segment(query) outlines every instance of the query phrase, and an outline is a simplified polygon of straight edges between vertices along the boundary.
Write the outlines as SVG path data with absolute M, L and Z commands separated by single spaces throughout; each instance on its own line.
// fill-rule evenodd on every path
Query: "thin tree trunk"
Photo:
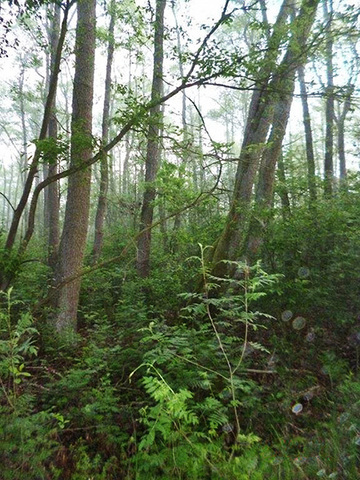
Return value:
M 281 150 L 278 161 L 278 175 L 280 186 L 279 184 L 278 191 L 281 200 L 283 219 L 290 217 L 291 213 L 290 202 L 288 190 L 286 184 L 286 180 L 284 160 L 283 155 Z
M 64 16 L 60 33 L 54 68 L 51 75 L 49 90 L 46 101 L 42 123 L 39 136 L 39 143 L 47 137 L 49 124 L 51 116 L 53 102 L 56 94 L 58 78 L 60 70 L 61 56 L 64 42 L 67 30 L 67 23 L 68 15 L 71 4 L 68 0 L 64 10 Z M 10 227 L 5 244 L 5 248 L 9 251 L 13 248 L 23 213 L 27 206 L 34 179 L 38 171 L 38 166 L 42 151 L 41 146 L 37 146 L 32 160 L 21 196 L 17 206 L 14 211 Z M 8 278 L 0 272 L 0 289 L 7 290 L 12 278 Z M 30 220 L 33 224 L 33 219 Z
M 54 326 L 56 331 L 62 336 L 75 331 L 77 323 L 77 312 L 81 282 L 80 278 L 66 284 L 67 279 L 77 274 L 81 269 L 84 255 L 88 225 L 90 198 L 91 168 L 86 168 L 75 173 L 69 177 L 64 225 L 59 248 L 59 259 L 56 274 L 57 302 L 57 309 Z M 79 0 L 77 4 L 78 17 L 76 31 L 75 62 L 75 70 L 73 94 L 71 134 L 71 166 L 81 165 L 92 156 L 92 113 L 94 78 L 96 0 Z
M 34 178 L 38 170 L 38 165 L 41 154 L 41 148 L 37 147 L 26 179 L 22 195 L 14 212 L 10 228 L 5 245 L 6 249 L 11 250 L 14 244 L 20 221 L 27 204 Z M 64 16 L 56 56 L 55 66 L 51 76 L 49 91 L 47 99 L 42 124 L 39 137 L 40 142 L 45 139 L 47 135 L 53 101 L 56 93 L 58 76 L 59 76 L 62 49 L 67 29 L 67 22 L 69 7 L 68 3 L 64 12 Z
M 181 158 L 181 165 L 187 163 L 188 157 L 187 150 L 186 152 L 188 137 L 188 128 L 186 115 L 187 111 L 187 107 L 186 94 L 184 90 L 181 95 L 182 95 L 182 108 L 181 112 L 182 124 L 182 130 L 183 150 Z M 177 19 L 175 8 L 175 4 L 172 2 L 172 10 L 175 22 L 178 57 L 178 64 L 180 76 L 183 80 L 184 76 L 184 69 L 182 59 L 182 51 L 180 31 Z M 173 249 L 176 250 L 177 246 L 177 239 L 176 232 L 180 229 L 181 225 L 181 214 L 175 216 L 174 223 L 174 236 Z M 182 175 L 180 167 L 180 178 Z
M 346 187 L 347 175 L 346 161 L 345 148 L 345 123 L 346 117 L 349 112 L 351 108 L 351 97 L 353 93 L 354 89 L 354 85 L 348 85 L 343 107 L 337 120 L 337 133 L 338 131 L 337 139 L 338 149 L 340 176 L 341 187 Z
M 324 188 L 325 196 L 329 197 L 333 194 L 334 172 L 333 152 L 334 136 L 334 124 L 335 120 L 334 99 L 334 82 L 333 59 L 333 52 L 332 23 L 333 9 L 332 0 L 324 0 L 323 4 L 324 12 L 324 20 L 326 23 L 326 67 L 327 75 L 326 98 L 325 121 L 326 125 L 325 130 L 325 147 L 324 170 L 325 179 Z
M 305 70 L 303 66 L 300 66 L 297 71 L 300 86 L 300 90 L 303 113 L 303 121 L 305 133 L 306 159 L 307 157 L 307 168 L 308 186 L 311 204 L 314 205 L 316 201 L 317 197 L 316 189 L 315 166 L 315 160 L 313 144 L 313 140 L 311 122 L 310 112 L 308 102 L 308 96 L 306 87 L 305 76 Z
M 104 225 L 107 206 L 107 196 L 109 181 L 109 172 L 107 155 L 105 153 L 100 165 L 100 188 L 96 214 L 95 221 L 95 232 L 92 256 L 92 263 L 96 263 L 96 262 L 100 256 L 103 244 L 104 229 Z M 114 45 L 115 10 L 115 1 L 112 0 L 110 4 L 110 21 L 108 34 L 109 36 L 107 58 L 104 103 L 103 107 L 102 130 L 102 141 L 103 145 L 107 145 L 109 138 L 110 102 L 111 86 L 111 80 L 112 66 L 114 54 Z
M 59 190 L 59 182 L 52 182 L 45 191 L 47 195 L 43 198 L 47 201 L 45 207 L 46 212 L 45 217 L 47 221 L 46 230 L 48 237 L 48 264 L 54 273 L 56 267 L 60 235 L 59 216 L 60 205 Z M 55 66 L 55 57 L 58 46 L 60 26 L 60 7 L 54 4 L 53 16 L 50 39 L 51 50 L 50 67 L 50 71 L 53 71 Z M 56 106 L 56 94 L 53 101 L 52 110 L 49 122 L 48 136 L 56 142 L 58 133 L 57 129 Z M 57 174 L 58 170 L 58 158 L 50 158 L 47 170 L 48 177 Z
M 26 117 L 24 101 L 24 92 L 25 70 L 25 58 L 22 58 L 23 64 L 20 72 L 19 83 L 18 88 L 19 86 L 19 102 L 21 123 L 22 133 L 22 149 L 21 170 L 20 174 L 22 178 L 23 184 L 24 186 L 26 179 L 26 175 L 28 156 L 28 141 L 27 134 Z
M 153 212 L 154 208 L 153 203 L 155 199 L 156 193 L 154 185 L 158 169 L 160 145 L 159 134 L 162 118 L 160 105 L 151 108 L 149 115 L 149 122 L 148 139 L 146 157 L 145 188 L 142 205 L 140 225 L 140 231 L 147 229 L 139 237 L 137 247 L 137 271 L 140 277 L 148 277 L 150 270 L 151 228 L 149 230 L 153 220 Z M 151 98 L 155 101 L 163 95 L 163 46 L 164 24 L 164 12 L 166 4 L 166 0 L 156 0 L 156 14 L 154 38 L 154 55 L 153 78 Z

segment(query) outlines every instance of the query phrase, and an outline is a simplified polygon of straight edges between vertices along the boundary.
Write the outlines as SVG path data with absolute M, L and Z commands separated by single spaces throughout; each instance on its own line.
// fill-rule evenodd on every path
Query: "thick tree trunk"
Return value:
M 292 101 L 295 81 L 293 73 L 288 82 L 282 82 L 281 97 L 275 107 L 274 114 L 274 118 L 270 135 L 263 156 L 261 163 L 256 191 L 256 218 L 253 214 L 250 226 L 248 239 L 246 249 L 246 256 L 249 263 L 253 263 L 263 238 L 263 232 L 268 222 L 269 213 L 273 202 L 273 191 L 275 176 L 276 164 L 281 153 L 282 143 L 286 132 Z
M 90 199 L 91 169 L 86 168 L 75 173 L 69 177 L 67 199 L 64 224 L 59 250 L 59 258 L 56 275 L 57 299 L 57 309 L 54 326 L 57 332 L 62 335 L 73 332 L 76 328 L 78 303 L 81 282 L 80 277 L 70 282 L 69 280 L 79 272 L 82 266 L 87 234 Z M 78 166 L 91 157 L 92 151 L 92 115 L 95 48 L 95 18 L 96 0 L 79 0 L 77 4 L 78 17 L 76 31 L 75 62 L 75 70 L 73 94 L 71 134 L 71 166 Z
M 104 229 L 104 225 L 107 206 L 107 196 L 109 181 L 109 172 L 107 155 L 105 154 L 101 161 L 100 168 L 100 188 L 98 201 L 95 220 L 95 231 L 92 255 L 92 263 L 96 263 L 96 262 L 100 256 L 103 244 Z M 104 103 L 103 107 L 102 130 L 102 141 L 103 145 L 107 145 L 109 138 L 110 101 L 111 87 L 111 80 L 112 66 L 114 54 L 114 49 L 115 5 L 115 1 L 112 0 L 110 6 L 110 21 L 108 34 L 109 36 L 107 58 Z
M 153 219 L 154 202 L 156 194 L 154 183 L 158 171 L 160 144 L 159 136 L 162 120 L 160 104 L 151 108 L 149 115 L 149 124 L 145 171 L 145 188 L 142 205 L 140 225 L 140 231 L 143 231 L 138 240 L 137 249 L 137 271 L 140 277 L 147 277 L 150 272 L 151 226 Z M 166 0 L 156 0 L 156 14 L 154 38 L 154 59 L 151 101 L 155 101 L 163 95 L 163 46 L 164 24 L 164 12 L 166 4 Z

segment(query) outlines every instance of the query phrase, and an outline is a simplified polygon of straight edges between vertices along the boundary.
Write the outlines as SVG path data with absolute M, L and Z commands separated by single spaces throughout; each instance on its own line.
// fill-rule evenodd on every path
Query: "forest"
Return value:
M 0 480 L 263 480 L 360 479 L 360 169 L 360 8 L 356 0 L 0 0 L 0 437 Z

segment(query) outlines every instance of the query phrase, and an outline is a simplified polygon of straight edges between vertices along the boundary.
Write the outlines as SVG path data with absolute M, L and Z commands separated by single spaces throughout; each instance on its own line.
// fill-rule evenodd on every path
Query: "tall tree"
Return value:
M 139 237 L 137 247 L 137 271 L 140 277 L 148 277 L 150 270 L 151 229 L 150 228 L 153 220 L 154 202 L 156 195 L 154 183 L 157 174 L 159 162 L 160 143 L 159 134 L 162 122 L 161 107 L 159 103 L 150 109 L 147 147 L 145 165 L 145 187 L 142 204 L 140 224 L 140 231 L 142 232 Z M 166 0 L 156 0 L 156 14 L 154 32 L 153 81 L 152 82 L 151 101 L 155 103 L 157 99 L 161 98 L 163 94 L 163 50 L 164 28 L 164 13 L 166 4 Z
M 38 144 L 31 163 L 20 200 L 15 210 L 6 242 L 6 248 L 10 249 L 13 247 L 20 221 L 28 200 L 35 176 L 37 174 L 39 161 L 42 153 L 41 140 L 43 140 L 47 137 L 49 123 L 51 116 L 53 101 L 56 93 L 58 77 L 60 70 L 61 55 L 67 29 L 67 22 L 69 10 L 73 2 L 67 1 L 64 10 L 64 16 L 62 24 L 61 32 L 56 53 L 56 58 L 54 68 L 51 75 L 49 90 L 46 101 L 43 119 L 40 131 L 39 138 L 40 142 Z
M 343 187 L 346 185 L 347 173 L 346 159 L 345 148 L 345 122 L 347 115 L 351 109 L 352 97 L 354 90 L 354 86 L 350 82 L 345 89 L 342 107 L 336 120 L 337 128 L 337 142 L 339 162 L 340 178 Z
M 275 170 L 277 162 L 281 154 L 282 143 L 285 135 L 292 103 L 295 84 L 295 73 L 306 61 L 306 54 L 298 52 L 306 51 L 308 37 L 315 17 L 317 4 L 310 11 L 307 7 L 299 12 L 298 16 L 293 18 L 291 26 L 291 38 L 285 55 L 273 80 L 271 85 L 274 90 L 273 97 L 275 104 L 271 131 L 261 160 L 256 191 L 256 206 L 263 219 L 259 223 L 253 215 L 249 231 L 249 239 L 246 250 L 247 256 L 251 260 L 256 254 L 263 238 L 263 229 L 268 221 L 268 216 L 273 200 L 273 190 L 275 178 Z
M 56 267 L 60 233 L 59 218 L 60 205 L 59 192 L 59 185 L 57 181 L 49 185 L 45 191 L 45 200 L 44 204 L 45 212 L 45 230 L 48 237 L 48 264 L 54 272 Z M 50 28 L 50 73 L 54 70 L 56 58 L 56 52 L 58 47 L 60 24 L 60 18 L 61 10 L 58 4 L 52 5 L 52 20 Z M 48 129 L 48 137 L 56 143 L 58 135 L 56 112 L 56 93 L 51 107 L 51 112 Z M 58 160 L 56 154 L 52 153 L 49 157 L 44 159 L 48 161 L 47 172 L 48 176 L 56 175 L 58 171 Z
M 81 282 L 79 278 L 67 283 L 67 280 L 77 274 L 82 266 L 87 234 L 90 199 L 91 169 L 87 167 L 80 170 L 69 177 L 67 198 L 64 223 L 59 250 L 59 256 L 56 274 L 57 300 L 54 326 L 57 332 L 62 335 L 75 330 L 77 319 L 77 312 Z M 80 166 L 92 156 L 92 114 L 94 79 L 95 48 L 96 0 L 79 0 L 77 4 L 77 19 L 75 53 L 75 70 L 73 92 L 71 134 L 71 166 Z
M 214 273 L 218 275 L 224 275 L 227 269 L 222 260 L 236 260 L 244 249 L 244 241 L 249 231 L 250 211 L 253 187 L 260 160 L 262 158 L 256 197 L 258 203 L 268 207 L 271 203 L 276 162 L 279 157 L 289 115 L 294 87 L 295 71 L 305 60 L 306 45 L 311 28 L 314 21 L 317 7 L 320 0 L 303 0 L 299 13 L 290 24 L 290 35 L 285 55 L 278 66 L 273 62 L 265 64 L 267 79 L 266 85 L 253 94 L 240 157 L 232 203 L 224 231 L 215 249 L 213 260 L 214 264 Z M 279 19 L 281 20 L 280 27 L 291 12 L 291 5 L 284 1 L 269 41 L 269 46 L 275 37 L 277 43 L 279 35 Z M 264 151 L 264 146 L 271 124 L 272 128 L 268 142 Z M 259 234 L 255 234 L 256 240 L 255 245 L 258 245 Z M 287 15 L 282 11 L 283 7 L 287 9 Z
M 325 93 L 325 146 L 324 169 L 325 180 L 324 187 L 324 192 L 326 196 L 331 196 L 333 192 L 334 174 L 334 162 L 333 158 L 334 142 L 334 124 L 335 120 L 334 97 L 334 79 L 333 56 L 333 44 L 332 21 L 334 12 L 333 9 L 333 0 L 324 0 L 323 4 L 326 39 L 326 51 L 325 49 L 326 67 L 327 83 Z
M 271 124 L 273 113 L 273 106 L 272 97 L 269 91 L 269 85 L 273 71 L 280 53 L 280 45 L 287 28 L 286 23 L 291 11 L 292 1 L 284 0 L 281 6 L 271 34 L 267 42 L 267 50 L 257 74 L 257 84 L 251 99 L 236 175 L 233 196 L 231 206 L 223 232 L 216 245 L 213 254 L 213 273 L 219 276 L 225 275 L 227 268 L 222 259 L 235 259 L 243 245 L 245 237 L 245 224 L 248 224 L 253 187 L 259 164 L 263 147 Z
M 311 204 L 314 205 L 317 197 L 316 189 L 315 168 L 315 160 L 312 129 L 309 105 L 308 102 L 308 96 L 305 79 L 305 71 L 304 66 L 299 66 L 297 73 L 300 86 L 300 90 L 303 113 L 303 120 L 305 135 L 305 141 L 307 164 L 308 187 L 309 191 L 310 199 Z
M 71 7 L 73 4 L 73 0 L 67 0 L 63 8 L 64 12 L 59 39 L 56 52 L 54 65 L 49 84 L 49 89 L 45 104 L 44 112 L 36 149 L 29 167 L 27 175 L 21 196 L 16 208 L 14 208 L 11 224 L 7 236 L 5 246 L 6 251 L 10 252 L 14 245 L 22 216 L 27 205 L 28 201 L 35 177 L 38 172 L 39 162 L 43 152 L 42 141 L 45 140 L 48 134 L 48 129 L 51 116 L 53 103 L 56 93 L 60 68 L 62 52 L 67 30 L 68 15 Z M 12 279 L 0 272 L 0 289 L 5 290 Z
M 107 155 L 105 153 L 100 164 L 100 187 L 97 207 L 95 219 L 95 231 L 92 255 L 92 262 L 95 263 L 99 257 L 102 249 L 104 232 L 104 224 L 107 205 L 107 196 L 109 181 L 109 171 Z M 102 140 L 103 146 L 107 144 L 109 140 L 110 101 L 111 87 L 111 78 L 115 44 L 114 43 L 115 11 L 115 0 L 111 0 L 109 8 L 110 14 L 110 20 L 108 34 L 107 61 L 106 67 L 105 88 L 102 123 Z

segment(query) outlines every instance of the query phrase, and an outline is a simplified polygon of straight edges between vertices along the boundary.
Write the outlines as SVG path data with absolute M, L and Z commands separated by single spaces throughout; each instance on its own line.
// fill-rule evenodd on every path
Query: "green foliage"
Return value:
M 35 396 L 31 393 L 32 376 L 29 370 L 31 365 L 31 358 L 37 356 L 38 348 L 35 343 L 38 332 L 33 325 L 33 319 L 28 312 L 20 313 L 17 320 L 12 312 L 21 302 L 12 299 L 12 288 L 5 295 L 5 304 L 0 313 L 0 383 L 1 387 L 0 404 L 0 429 L 2 433 L 0 444 L 0 459 L 2 464 L 7 467 L 1 472 L 4 480 L 13 480 L 15 471 L 18 480 L 46 478 L 46 472 L 52 472 L 54 479 L 58 478 L 56 470 L 49 460 L 57 445 L 56 436 L 56 429 L 51 414 L 45 411 L 37 411 L 35 404 Z
M 0 251 L 0 278 L 5 279 L 12 279 L 16 276 L 20 269 L 21 264 L 21 260 L 20 256 L 16 253 L 4 248 L 1 244 Z
M 192 293 L 181 296 L 191 302 L 184 309 L 184 324 L 171 327 L 164 322 L 151 322 L 148 328 L 143 328 L 143 342 L 151 347 L 144 357 L 147 361 L 130 374 L 135 377 L 141 367 L 147 367 L 147 373 L 141 380 L 146 392 L 156 402 L 152 407 L 147 406 L 141 410 L 142 422 L 147 429 L 138 444 L 139 451 L 134 458 L 139 478 L 170 478 L 175 475 L 188 479 L 206 478 L 210 471 L 215 478 L 262 478 L 269 466 L 269 462 L 261 463 L 259 454 L 271 458 L 271 452 L 259 444 L 260 438 L 252 432 L 248 432 L 240 420 L 240 414 L 256 405 L 259 390 L 255 382 L 243 376 L 246 371 L 243 365 L 246 349 L 250 347 L 260 352 L 266 350 L 259 344 L 248 340 L 248 329 L 255 330 L 260 326 L 259 317 L 267 318 L 266 314 L 250 311 L 248 307 L 265 294 L 264 289 L 276 281 L 277 277 L 268 275 L 257 265 L 253 267 L 238 263 L 239 279 L 231 279 L 231 289 L 225 298 L 209 296 L 220 283 L 230 283 L 227 279 L 216 278 L 208 275 L 204 259 L 205 249 L 201 247 L 201 257 L 193 259 L 200 262 L 205 285 L 203 294 Z M 244 328 L 243 339 L 239 335 L 239 324 Z
M 355 480 L 358 476 L 358 457 L 357 452 L 359 440 L 359 380 L 350 375 L 338 388 L 333 398 L 332 411 L 322 420 L 318 420 L 314 431 L 303 432 L 301 436 L 286 438 L 287 434 L 283 432 L 284 437 L 278 435 L 278 447 L 280 454 L 276 460 L 274 468 L 282 478 L 291 479 L 296 479 L 300 476 L 304 478 L 348 479 Z
M 245 480 L 263 478 L 269 464 L 263 461 L 271 459 L 271 453 L 265 446 L 259 449 L 252 447 L 261 440 L 251 433 L 238 435 L 238 444 L 234 451 L 238 452 L 234 458 L 230 453 L 231 449 L 223 449 L 223 441 L 226 434 L 217 432 L 232 432 L 227 423 L 227 417 L 221 403 L 214 398 L 208 397 L 202 402 L 193 402 L 193 395 L 188 389 L 180 389 L 177 393 L 173 390 L 157 369 L 149 365 L 149 372 L 154 369 L 156 376 L 145 376 L 142 381 L 147 392 L 156 402 L 155 406 L 141 410 L 142 422 L 148 429 L 138 445 L 139 450 L 133 459 L 136 469 L 136 478 L 161 478 L 165 479 L 175 477 L 190 479 L 215 478 L 227 478 L 231 479 L 240 478 Z M 200 423 L 207 423 L 208 431 L 200 428 Z
M 69 142 L 67 138 L 59 134 L 56 140 L 51 137 L 40 140 L 33 140 L 33 144 L 35 145 L 37 149 L 40 154 L 40 159 L 43 163 L 52 165 L 58 162 L 67 159 L 69 154 Z
M 11 309 L 16 303 L 11 300 L 12 287 L 6 294 L 6 301 L 5 308 L 0 313 L 0 380 L 3 394 L 9 406 L 15 411 L 17 410 L 18 390 L 20 385 L 24 379 L 31 376 L 25 367 L 26 358 L 37 355 L 38 350 L 35 344 L 34 336 L 39 333 L 33 326 L 33 320 L 28 313 L 23 313 L 14 325 L 12 321 Z

